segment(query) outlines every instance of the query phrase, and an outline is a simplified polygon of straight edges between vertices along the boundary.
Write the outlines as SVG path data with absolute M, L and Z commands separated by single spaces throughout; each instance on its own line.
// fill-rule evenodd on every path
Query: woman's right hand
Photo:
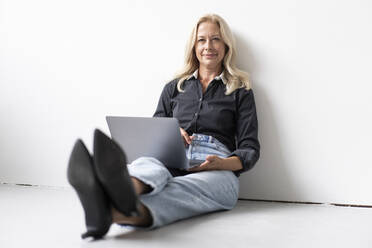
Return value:
M 183 138 L 183 139 L 185 146 L 188 145 L 190 145 L 192 141 L 193 137 L 194 136 L 189 136 L 187 132 L 182 128 L 180 128 L 181 135 Z

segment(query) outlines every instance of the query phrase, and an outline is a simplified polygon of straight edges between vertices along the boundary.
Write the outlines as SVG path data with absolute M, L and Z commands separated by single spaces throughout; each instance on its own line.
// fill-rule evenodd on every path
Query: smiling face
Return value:
M 211 70 L 219 71 L 221 69 L 222 61 L 225 55 L 225 44 L 221 36 L 218 25 L 214 23 L 210 22 L 204 22 L 199 24 L 196 37 L 195 50 L 196 56 L 199 62 L 199 66 Z

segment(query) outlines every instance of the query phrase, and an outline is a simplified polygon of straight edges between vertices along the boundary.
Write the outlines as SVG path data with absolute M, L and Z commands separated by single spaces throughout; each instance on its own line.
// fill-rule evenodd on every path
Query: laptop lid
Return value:
M 128 163 L 132 162 L 136 159 L 143 156 L 154 157 L 163 163 L 166 167 L 182 169 L 187 169 L 189 166 L 189 162 L 186 156 L 185 149 L 182 136 L 181 136 L 177 119 L 175 118 L 153 117 L 134 117 L 112 116 L 107 116 L 106 119 L 112 137 L 124 150 L 127 156 Z

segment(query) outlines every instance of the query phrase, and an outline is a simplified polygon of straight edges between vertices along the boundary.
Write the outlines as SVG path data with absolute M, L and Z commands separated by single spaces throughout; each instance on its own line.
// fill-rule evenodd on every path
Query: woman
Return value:
M 80 139 L 76 142 L 69 161 L 68 179 L 77 192 L 84 208 L 87 232 L 81 236 L 99 238 L 105 235 L 112 223 L 150 229 L 162 226 L 178 220 L 213 211 L 233 209 L 237 201 L 239 189 L 238 176 L 253 167 L 259 157 L 260 146 L 257 135 L 258 128 L 254 98 L 247 74 L 236 67 L 234 61 L 236 54 L 234 40 L 230 30 L 225 21 L 216 14 L 200 17 L 193 30 L 186 51 L 185 66 L 174 80 L 164 86 L 154 117 L 175 117 L 179 120 L 181 134 L 185 142 L 185 148 L 189 158 L 203 159 L 205 162 L 187 171 L 166 168 L 161 162 L 154 158 L 148 157 L 140 157 L 127 166 L 125 153 L 114 141 L 98 130 L 94 133 L 94 152 L 93 159 Z

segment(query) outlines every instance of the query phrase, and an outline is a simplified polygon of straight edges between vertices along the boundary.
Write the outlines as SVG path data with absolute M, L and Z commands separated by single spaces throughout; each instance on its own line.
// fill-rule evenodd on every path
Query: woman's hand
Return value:
M 240 159 L 236 156 L 234 156 L 226 158 L 222 158 L 216 155 L 208 155 L 206 158 L 205 162 L 204 162 L 198 166 L 188 169 L 188 171 L 195 172 L 199 171 L 214 170 L 226 170 L 235 171 L 239 170 L 243 168 Z
M 198 166 L 194 167 L 189 169 L 189 171 L 194 172 L 198 171 L 211 170 L 221 170 L 223 169 L 224 159 L 216 155 L 208 155 L 203 163 Z
M 188 145 L 190 145 L 192 141 L 193 137 L 194 136 L 189 136 L 187 132 L 182 128 L 180 128 L 181 135 L 183 138 L 185 146 Z

